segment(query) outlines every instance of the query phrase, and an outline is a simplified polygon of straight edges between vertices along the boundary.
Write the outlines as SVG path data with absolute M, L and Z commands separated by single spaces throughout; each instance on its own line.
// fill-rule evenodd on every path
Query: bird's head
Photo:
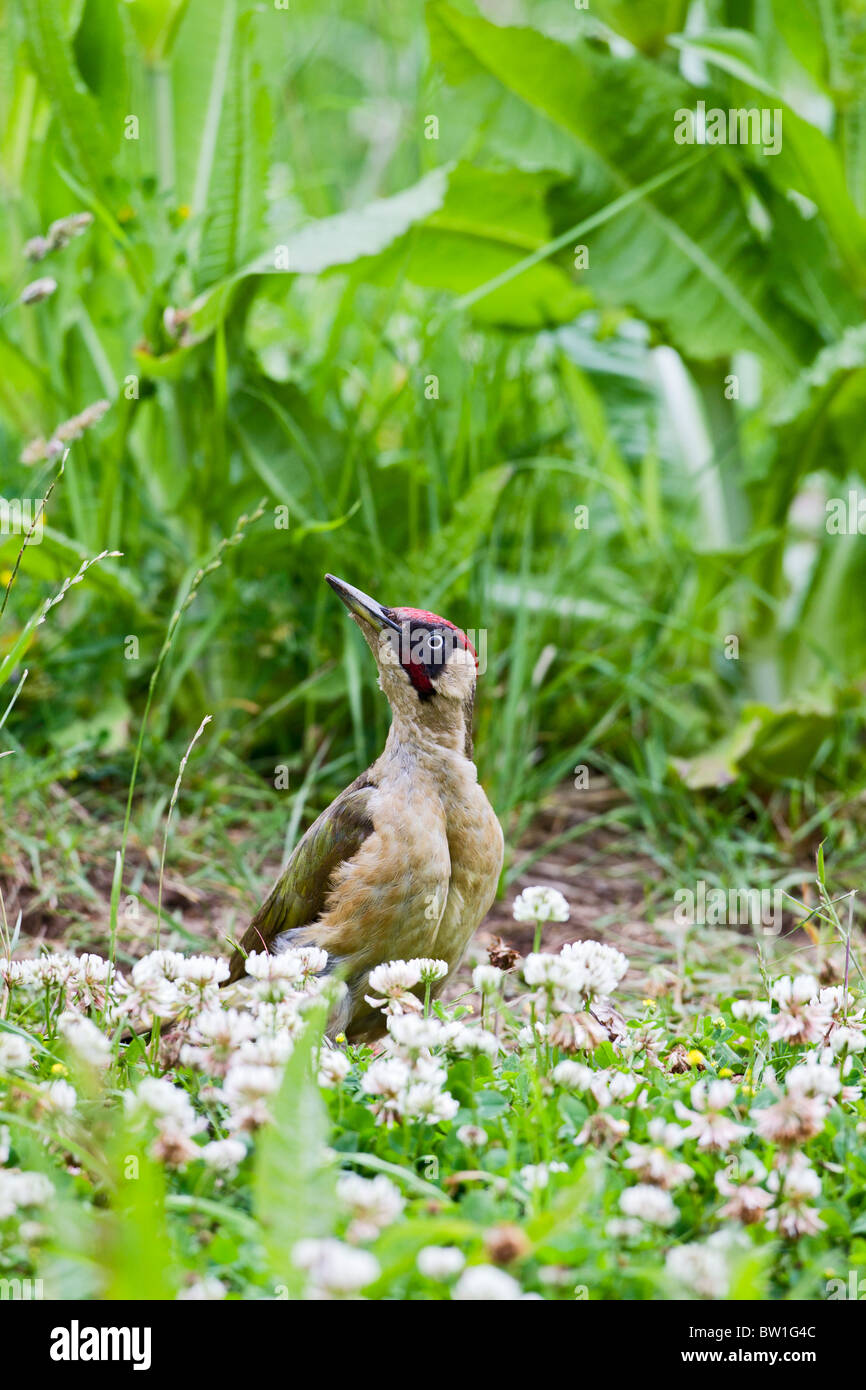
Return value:
M 451 622 L 428 611 L 407 607 L 388 608 L 345 581 L 329 574 L 324 577 L 346 605 L 372 651 L 379 671 L 379 682 L 390 703 L 395 719 L 437 734 L 452 734 L 463 742 L 471 754 L 472 713 L 477 673 L 477 654 L 465 634 Z

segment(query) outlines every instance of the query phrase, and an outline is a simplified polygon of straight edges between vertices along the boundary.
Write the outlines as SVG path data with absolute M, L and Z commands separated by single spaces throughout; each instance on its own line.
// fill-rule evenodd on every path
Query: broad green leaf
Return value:
M 300 228 L 283 233 L 275 231 L 274 247 L 206 291 L 194 302 L 189 329 L 199 340 L 209 335 L 228 312 L 234 292 L 241 280 L 252 275 L 275 274 L 279 275 L 316 274 L 378 254 L 416 223 L 441 207 L 447 188 L 447 170 L 436 169 L 412 186 L 389 198 L 375 200 L 364 207 L 308 223 Z
M 722 158 L 709 159 L 707 150 L 695 150 L 695 166 L 592 235 L 586 283 L 604 300 L 629 307 L 661 326 L 687 355 L 708 359 L 747 346 L 791 370 L 795 367 L 798 332 L 789 315 L 774 302 L 768 290 L 766 256 L 745 215 L 730 151 L 714 151 Z M 680 151 L 674 140 L 675 112 L 693 105 L 691 89 L 676 76 L 638 56 L 620 60 L 579 41 L 570 49 L 529 29 L 505 29 L 460 12 L 439 0 L 429 10 L 433 49 L 451 82 L 485 74 L 573 137 L 576 178 L 565 190 L 559 225 L 567 226 L 669 166 Z
M 64 34 L 62 16 L 53 0 L 20 0 L 36 75 L 53 109 L 60 138 L 72 161 L 75 171 L 94 192 L 102 189 L 113 147 L 103 126 L 100 108 L 88 90 L 75 63 L 71 47 Z M 114 143 L 121 137 L 119 129 Z
M 744 706 L 734 730 L 705 752 L 692 759 L 672 759 L 673 764 L 686 785 L 694 789 L 700 789 L 726 786 L 744 773 L 761 782 L 774 782 L 781 778 L 794 778 L 806 776 L 822 743 L 832 731 L 836 713 L 833 702 L 805 699 L 773 707 L 755 702 Z
M 738 30 L 714 30 L 695 38 L 679 36 L 669 40 L 676 48 L 696 55 L 745 84 L 745 97 L 739 92 L 734 104 L 737 110 L 761 109 L 772 103 L 779 140 L 779 153 L 766 155 L 761 146 L 745 144 L 738 148 L 760 165 L 762 174 L 784 189 L 794 189 L 817 204 L 854 284 L 862 290 L 866 285 L 866 225 L 849 195 L 842 161 L 830 138 L 786 104 L 781 93 L 758 69 L 761 59 L 760 48 L 753 36 Z
M 552 235 L 545 200 L 555 179 L 550 175 L 519 171 L 503 173 L 461 165 L 452 172 L 443 205 L 410 233 L 405 246 L 398 243 L 384 259 L 394 272 L 423 285 L 464 293 L 495 279 L 550 241 Z M 543 261 L 481 298 L 472 312 L 485 321 L 529 329 L 572 320 L 592 299 L 559 264 Z
M 840 339 L 820 352 L 811 366 L 805 370 L 786 394 L 774 413 L 774 425 L 782 427 L 787 476 L 799 477 L 809 471 L 820 468 L 831 469 L 842 478 L 854 470 L 866 477 L 866 435 L 862 426 L 866 412 L 866 325 L 847 330 Z
M 689 8 L 688 0 L 592 0 L 592 13 L 647 55 L 657 56 L 662 52 L 667 36 L 683 27 Z

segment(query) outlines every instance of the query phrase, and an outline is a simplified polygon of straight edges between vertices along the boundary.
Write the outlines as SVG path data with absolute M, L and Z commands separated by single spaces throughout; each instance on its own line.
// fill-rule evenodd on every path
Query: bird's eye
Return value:
M 429 638 L 429 647 L 431 651 L 437 651 L 441 650 L 444 644 L 444 637 L 440 634 L 431 634 Z

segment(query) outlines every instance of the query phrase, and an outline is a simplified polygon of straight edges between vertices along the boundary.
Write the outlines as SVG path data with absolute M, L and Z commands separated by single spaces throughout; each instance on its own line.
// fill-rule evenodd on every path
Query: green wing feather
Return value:
M 369 812 L 369 800 L 374 788 L 366 772 L 342 792 L 309 828 L 296 847 L 285 870 L 266 901 L 251 922 L 231 962 L 229 983 L 243 976 L 245 956 L 255 950 L 269 949 L 276 937 L 286 931 L 305 927 L 313 923 L 323 911 L 333 873 L 338 866 L 355 855 L 374 828 Z

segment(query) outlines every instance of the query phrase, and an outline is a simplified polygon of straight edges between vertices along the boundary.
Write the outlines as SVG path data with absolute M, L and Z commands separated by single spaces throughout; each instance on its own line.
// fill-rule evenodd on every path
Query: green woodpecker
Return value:
M 503 834 L 478 778 L 472 755 L 472 721 L 477 665 L 476 653 L 464 634 L 450 622 L 429 612 L 406 607 L 388 608 L 336 577 L 325 575 L 361 631 L 377 663 L 380 687 L 390 702 L 392 721 L 383 753 L 313 823 L 294 850 L 288 866 L 248 928 L 232 961 L 230 980 L 243 976 L 245 953 L 265 949 L 274 952 L 311 943 L 328 951 L 328 970 L 337 971 L 349 988 L 328 1029 L 332 1034 L 345 1033 L 350 1042 L 371 1041 L 383 1032 L 382 1015 L 365 1001 L 369 972 L 388 960 L 430 957 L 446 960 L 450 973 L 457 967 L 468 942 L 493 901 L 503 860 Z

